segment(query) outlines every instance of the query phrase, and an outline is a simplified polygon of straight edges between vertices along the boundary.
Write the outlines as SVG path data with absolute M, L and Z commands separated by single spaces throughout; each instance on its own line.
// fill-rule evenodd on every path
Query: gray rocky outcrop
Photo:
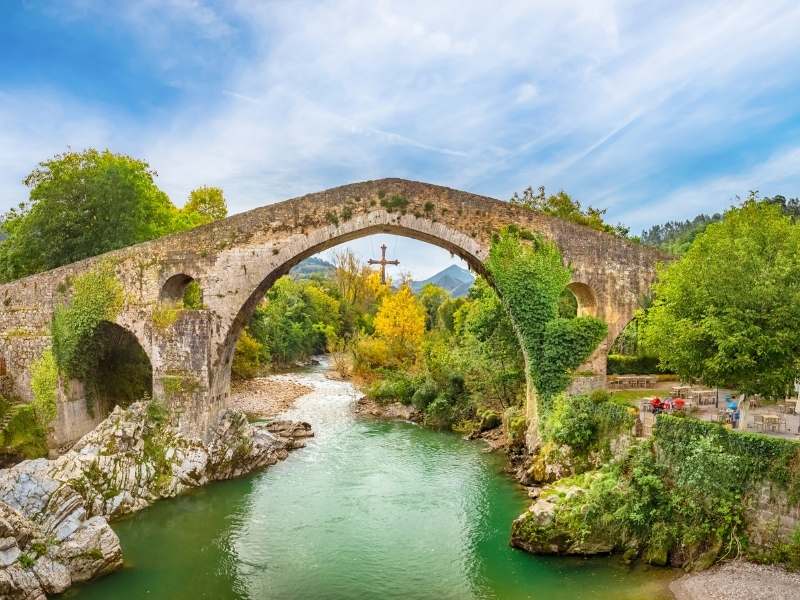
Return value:
M 29 460 L 0 471 L 0 598 L 12 600 L 38 600 L 63 591 L 73 584 L 99 577 L 122 566 L 122 554 L 118 538 L 107 521 L 145 508 L 160 498 L 172 497 L 215 480 L 234 478 L 285 459 L 290 450 L 304 446 L 305 439 L 313 435 L 307 423 L 285 421 L 251 424 L 242 412 L 228 410 L 223 413 L 205 441 L 182 437 L 171 417 L 157 405 L 138 403 L 126 409 L 118 407 L 97 428 L 86 435 L 67 453 L 53 460 L 43 459 Z

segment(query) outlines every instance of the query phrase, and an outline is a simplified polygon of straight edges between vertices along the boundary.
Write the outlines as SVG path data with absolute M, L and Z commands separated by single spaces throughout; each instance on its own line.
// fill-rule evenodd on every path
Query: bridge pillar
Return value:
M 573 395 L 588 393 L 596 389 L 605 388 L 607 380 L 606 369 L 609 344 L 609 340 L 605 339 L 596 349 L 592 354 L 576 371 L 567 393 Z
M 153 396 L 155 400 L 162 402 L 169 411 L 178 416 L 180 430 L 188 436 L 203 439 L 215 422 L 222 407 L 222 399 L 216 397 L 211 392 L 210 375 L 213 356 L 212 345 L 212 328 L 215 320 L 210 310 L 186 310 L 179 313 L 175 322 L 162 330 L 154 328 L 152 339 Z

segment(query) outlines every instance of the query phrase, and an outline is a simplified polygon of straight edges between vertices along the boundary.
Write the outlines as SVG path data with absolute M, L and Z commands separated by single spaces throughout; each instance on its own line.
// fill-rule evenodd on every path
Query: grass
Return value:
M 612 392 L 612 399 L 619 400 L 632 404 L 636 404 L 640 400 L 649 397 L 658 396 L 662 397 L 670 394 L 671 385 L 668 387 L 660 387 L 625 390 L 616 390 Z

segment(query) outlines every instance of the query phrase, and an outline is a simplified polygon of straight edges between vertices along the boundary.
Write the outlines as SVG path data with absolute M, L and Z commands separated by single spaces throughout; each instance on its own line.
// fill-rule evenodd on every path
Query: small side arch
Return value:
M 597 316 L 598 312 L 596 297 L 592 289 L 587 284 L 580 282 L 570 282 L 567 287 L 575 297 L 577 301 L 577 316 Z
M 189 285 L 196 280 L 192 277 L 184 273 L 179 273 L 169 277 L 162 286 L 159 297 L 160 301 L 170 301 L 175 302 L 183 299 L 185 293 Z

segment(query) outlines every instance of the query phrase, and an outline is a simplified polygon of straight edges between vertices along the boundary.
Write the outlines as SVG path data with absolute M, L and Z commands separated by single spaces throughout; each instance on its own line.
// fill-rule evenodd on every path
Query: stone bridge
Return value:
M 50 343 L 49 330 L 54 305 L 62 299 L 70 277 L 88 270 L 103 260 L 110 261 L 126 292 L 126 304 L 115 323 L 137 339 L 152 364 L 152 394 L 179 412 L 184 431 L 203 437 L 225 405 L 229 390 L 232 358 L 238 336 L 267 289 L 301 260 L 343 242 L 375 233 L 390 233 L 410 237 L 439 246 L 463 258 L 473 270 L 483 273 L 492 233 L 510 223 L 539 232 L 556 243 L 574 275 L 570 288 L 578 299 L 579 313 L 595 315 L 608 323 L 609 335 L 586 365 L 596 376 L 591 382 L 594 386 L 604 383 L 607 349 L 631 318 L 654 280 L 656 263 L 666 257 L 650 248 L 498 200 L 428 184 L 396 179 L 386 179 L 348 185 L 262 207 L 186 232 L 129 247 L 0 286 L 0 377 L 4 376 L 6 393 L 30 401 L 30 366 Z M 80 383 L 72 380 L 61 384 L 54 444 L 75 440 L 103 418 L 105 410 L 90 410 Z M 197 281 L 202 291 L 204 309 L 181 311 L 174 323 L 166 327 L 154 326 L 153 315 L 165 301 L 180 298 L 189 282 Z

